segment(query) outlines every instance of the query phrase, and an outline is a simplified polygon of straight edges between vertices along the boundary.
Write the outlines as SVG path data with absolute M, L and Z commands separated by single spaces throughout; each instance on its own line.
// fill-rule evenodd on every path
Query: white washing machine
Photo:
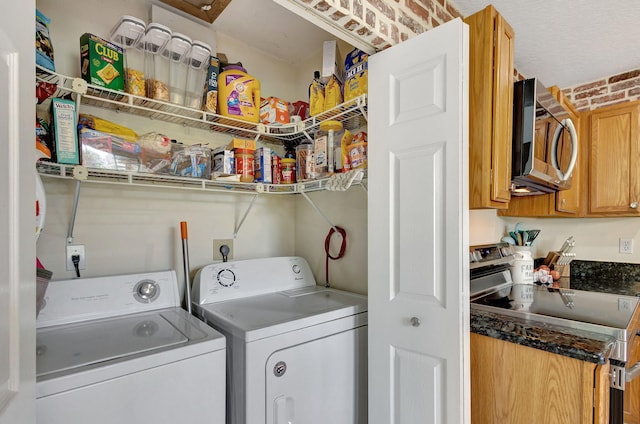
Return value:
M 45 305 L 37 319 L 36 349 L 36 420 L 43 424 L 112 424 L 116 423 L 139 424 L 174 424 L 187 422 L 221 424 L 225 422 L 225 379 L 226 343 L 223 335 L 209 327 L 180 307 L 180 297 L 175 271 L 149 273 L 56 281 L 49 282 L 45 298 Z
M 365 296 L 318 286 L 305 259 L 298 257 L 279 257 L 212 264 L 204 267 L 195 275 L 192 299 L 197 315 L 226 336 L 228 358 L 227 403 L 227 424 L 282 424 L 287 423 L 322 424 L 367 424 L 367 300 Z

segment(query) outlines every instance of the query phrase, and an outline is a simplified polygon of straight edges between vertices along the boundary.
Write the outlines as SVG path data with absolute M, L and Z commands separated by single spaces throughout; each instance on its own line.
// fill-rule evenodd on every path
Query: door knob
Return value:
M 632 202 L 630 205 L 631 208 L 633 209 L 637 209 L 638 207 L 638 202 Z
M 411 325 L 415 327 L 416 327 L 420 326 L 421 322 L 419 318 L 415 317 L 412 317 L 410 320 Z

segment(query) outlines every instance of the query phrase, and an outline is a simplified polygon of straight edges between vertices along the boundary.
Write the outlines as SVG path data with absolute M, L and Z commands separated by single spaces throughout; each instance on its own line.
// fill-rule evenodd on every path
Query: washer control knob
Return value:
M 415 317 L 411 317 L 413 318 L 410 318 L 410 322 L 413 327 L 417 327 L 420 326 L 421 322 L 419 318 Z
M 224 287 L 228 287 L 232 286 L 235 282 L 235 275 L 233 271 L 230 269 L 227 268 L 220 270 L 217 275 L 217 280 L 220 285 Z
M 149 279 L 145 279 L 138 282 L 134 288 L 134 296 L 139 302 L 144 303 L 150 303 L 154 301 L 158 296 L 160 291 L 160 286 L 154 281 Z
M 301 269 L 299 265 L 295 264 L 296 265 L 293 265 L 292 269 L 295 274 L 299 274 L 301 271 Z

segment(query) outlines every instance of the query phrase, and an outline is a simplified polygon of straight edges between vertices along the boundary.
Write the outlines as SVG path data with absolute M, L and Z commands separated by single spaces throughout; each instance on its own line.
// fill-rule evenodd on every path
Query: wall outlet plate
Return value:
M 233 259 L 234 250 L 233 247 L 233 239 L 213 239 L 213 260 L 218 260 L 223 261 L 223 256 L 220 250 L 221 247 L 225 245 L 229 247 L 229 252 L 227 256 L 227 260 Z
M 631 238 L 620 238 L 619 241 L 619 253 L 628 254 L 632 254 L 633 252 L 633 239 Z
M 77 254 L 80 258 L 79 265 L 79 270 L 83 270 L 86 269 L 86 254 L 84 245 L 67 245 L 66 248 L 66 271 L 75 271 L 75 267 L 73 263 L 72 257 Z

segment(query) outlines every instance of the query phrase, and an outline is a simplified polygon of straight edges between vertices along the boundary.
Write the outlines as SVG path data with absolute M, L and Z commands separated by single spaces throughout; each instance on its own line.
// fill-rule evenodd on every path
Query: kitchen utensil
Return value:
M 186 307 L 189 314 L 193 313 L 192 312 L 191 307 L 191 286 L 189 274 L 189 265 L 188 242 L 187 244 L 188 238 L 187 223 L 184 221 L 180 222 L 182 244 L 183 260 L 184 265 L 185 287 L 185 297 Z
M 523 244 L 522 234 L 519 232 L 517 232 L 516 235 L 516 243 L 518 246 L 522 246 Z
M 514 232 L 515 231 L 517 233 L 523 231 L 524 224 L 522 222 L 518 222 L 515 226 Z
M 541 230 L 537 229 L 533 229 L 535 230 L 529 230 L 525 231 L 528 233 L 528 239 L 529 245 L 532 245 L 534 241 L 540 233 Z
M 516 242 L 512 237 L 508 236 L 503 236 L 505 237 L 502 237 L 501 241 L 508 243 L 510 245 L 515 245 L 516 243 Z
M 521 236 L 522 234 L 522 245 L 525 246 L 529 246 L 529 238 L 528 231 L 525 230 L 520 232 Z

